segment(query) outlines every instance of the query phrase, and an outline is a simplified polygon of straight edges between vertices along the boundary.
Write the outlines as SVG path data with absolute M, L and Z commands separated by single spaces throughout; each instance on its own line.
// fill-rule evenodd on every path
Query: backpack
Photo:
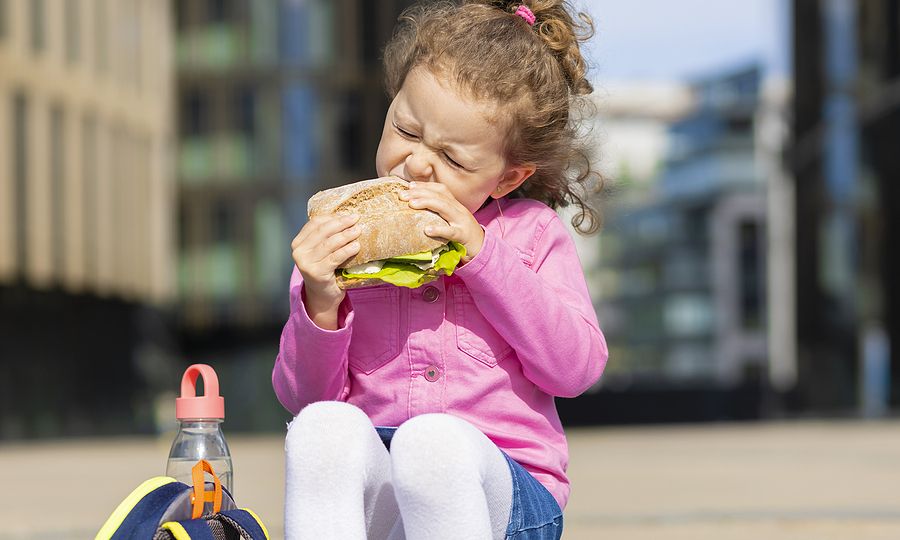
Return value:
M 151 478 L 140 485 L 119 504 L 96 535 L 95 540 L 269 540 L 268 531 L 257 515 L 250 510 L 238 508 L 229 492 L 223 488 L 208 461 L 200 460 L 192 469 L 193 486 L 189 486 L 170 477 L 162 476 Z M 204 473 L 208 473 L 214 478 L 212 482 L 206 481 Z

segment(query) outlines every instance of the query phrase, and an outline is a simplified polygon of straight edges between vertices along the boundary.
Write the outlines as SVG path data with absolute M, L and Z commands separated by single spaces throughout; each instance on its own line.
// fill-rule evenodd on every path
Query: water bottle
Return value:
M 191 470 L 198 460 L 203 459 L 209 462 L 224 487 L 233 495 L 233 475 L 231 455 L 220 425 L 224 420 L 224 398 L 219 395 L 219 388 L 217 375 L 211 366 L 203 364 L 193 364 L 185 370 L 181 383 L 181 397 L 176 399 L 176 416 L 179 423 L 179 428 L 171 447 L 165 474 L 188 485 L 192 485 Z M 204 396 L 196 396 L 196 384 L 198 376 L 202 376 L 204 384 Z

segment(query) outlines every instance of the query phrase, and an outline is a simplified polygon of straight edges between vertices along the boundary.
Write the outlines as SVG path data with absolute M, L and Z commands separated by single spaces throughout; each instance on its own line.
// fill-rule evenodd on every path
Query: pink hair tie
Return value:
M 529 25 L 533 27 L 535 23 L 535 16 L 528 6 L 524 5 L 519 5 L 515 12 L 515 15 L 522 17 Z

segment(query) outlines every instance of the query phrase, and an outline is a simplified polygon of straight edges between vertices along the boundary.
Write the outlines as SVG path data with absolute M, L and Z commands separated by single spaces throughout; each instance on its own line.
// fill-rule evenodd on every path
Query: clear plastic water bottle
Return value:
M 181 397 L 176 399 L 176 416 L 180 425 L 172 445 L 168 459 L 166 475 L 188 485 L 192 485 L 191 470 L 198 460 L 203 459 L 209 462 L 224 487 L 233 495 L 233 475 L 231 454 L 220 426 L 224 420 L 224 398 L 219 395 L 219 388 L 217 375 L 211 366 L 203 364 L 194 364 L 187 368 L 181 382 Z M 204 396 L 196 396 L 196 384 L 198 376 L 202 376 L 204 383 Z

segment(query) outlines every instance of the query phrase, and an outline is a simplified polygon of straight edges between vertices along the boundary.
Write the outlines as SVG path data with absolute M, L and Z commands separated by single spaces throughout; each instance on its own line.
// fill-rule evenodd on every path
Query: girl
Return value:
M 591 92 L 578 44 L 586 38 L 561 0 L 529 0 L 527 4 L 469 0 L 460 4 L 434 3 L 407 11 L 384 54 L 390 104 L 376 158 L 378 176 L 396 175 L 412 182 L 403 198 L 414 208 L 432 209 L 449 224 L 424 233 L 464 244 L 467 254 L 454 274 L 414 290 L 388 286 L 343 291 L 335 285 L 334 269 L 358 251 L 356 217 L 312 218 L 291 243 L 296 266 L 290 285 L 291 308 L 272 377 L 278 399 L 296 417 L 289 427 L 286 443 L 286 533 L 288 538 L 449 538 L 560 538 L 563 510 L 569 494 L 567 446 L 553 396 L 575 397 L 592 385 L 604 370 L 607 354 L 573 242 L 554 209 L 572 202 L 582 210 L 575 222 L 590 233 L 597 229 L 597 216 L 579 190 L 594 174 L 576 146 L 570 110 L 577 97 Z M 592 21 L 579 15 L 590 33 Z

